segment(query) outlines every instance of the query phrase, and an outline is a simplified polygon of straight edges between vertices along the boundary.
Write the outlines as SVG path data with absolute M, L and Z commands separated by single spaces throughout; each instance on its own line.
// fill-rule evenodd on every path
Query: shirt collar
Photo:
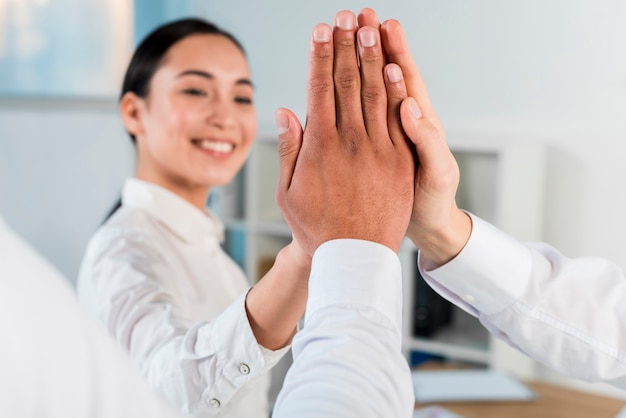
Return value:
M 224 238 L 224 225 L 209 209 L 202 211 L 174 193 L 156 184 L 129 177 L 125 183 L 122 193 L 122 204 L 126 206 L 143 209 L 157 218 L 171 230 L 187 242 L 196 242 L 212 238 L 222 242 Z

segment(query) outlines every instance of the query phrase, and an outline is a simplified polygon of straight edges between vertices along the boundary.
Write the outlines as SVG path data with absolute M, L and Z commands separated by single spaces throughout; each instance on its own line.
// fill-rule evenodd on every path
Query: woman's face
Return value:
M 137 99 L 137 128 L 135 133 L 138 149 L 137 177 L 154 182 L 182 195 L 203 191 L 205 196 L 211 187 L 225 184 L 231 181 L 245 162 L 257 130 L 257 119 L 253 99 L 253 88 L 247 61 L 241 50 L 232 41 L 221 35 L 191 35 L 174 44 L 166 54 L 150 83 L 149 94 L 145 99 Z

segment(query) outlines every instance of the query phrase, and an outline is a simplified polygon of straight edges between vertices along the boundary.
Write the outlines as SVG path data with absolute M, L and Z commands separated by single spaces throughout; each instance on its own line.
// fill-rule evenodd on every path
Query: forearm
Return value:
M 279 253 L 273 266 L 267 274 L 249 292 L 246 299 L 246 308 L 250 324 L 258 343 L 267 349 L 274 350 L 281 348 L 288 344 L 296 331 L 298 322 L 304 313 L 308 294 L 308 279 L 310 272 L 310 260 L 298 253 L 299 249 L 290 244 Z
M 428 266 L 430 261 L 420 255 L 419 264 L 421 273 L 431 286 L 444 297 L 476 316 L 493 333 L 537 360 L 563 373 L 587 380 L 604 380 L 626 388 L 625 346 L 626 332 L 623 325 L 626 314 L 622 307 L 626 292 L 626 277 L 617 265 L 599 258 L 567 258 L 545 243 L 522 243 L 479 218 L 473 216 L 473 232 L 466 246 L 451 262 L 433 269 Z

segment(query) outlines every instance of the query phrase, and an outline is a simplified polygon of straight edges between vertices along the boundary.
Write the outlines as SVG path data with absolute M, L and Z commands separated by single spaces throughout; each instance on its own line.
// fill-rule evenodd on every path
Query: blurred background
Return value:
M 619 0 L 530 0 L 523 2 L 502 2 L 497 0 L 397 1 L 320 0 L 312 2 L 236 0 L 231 2 L 207 0 L 0 0 L 0 210 L 8 222 L 57 266 L 73 282 L 86 242 L 118 195 L 123 179 L 132 173 L 134 154 L 117 115 L 117 98 L 123 72 L 136 43 L 158 24 L 181 16 L 197 15 L 213 21 L 234 33 L 246 47 L 257 88 L 256 100 L 262 130 L 274 134 L 273 113 L 277 107 L 290 107 L 304 119 L 308 39 L 313 24 L 332 21 L 335 12 L 343 8 L 357 12 L 363 7 L 373 7 L 382 19 L 397 18 L 403 23 L 435 105 L 450 136 L 460 132 L 520 138 L 544 143 L 551 149 L 548 167 L 544 238 L 570 255 L 602 255 L 626 266 L 626 248 L 621 237 L 626 230 L 626 196 L 623 192 L 626 167 L 626 49 L 626 3 Z
M 383 19 L 396 18 L 403 23 L 409 42 L 451 142 L 483 137 L 540 144 L 548 151 L 540 236 L 570 256 L 593 255 L 606 257 L 626 268 L 626 195 L 623 191 L 626 181 L 626 13 L 626 3 L 621 0 L 527 0 L 523 2 L 504 2 L 497 0 L 397 1 L 318 0 L 312 3 L 281 0 L 30 0 L 0 0 L 0 212 L 8 223 L 50 260 L 73 284 L 88 240 L 118 197 L 124 179 L 133 173 L 134 151 L 118 117 L 117 102 L 123 74 L 135 45 L 157 25 L 182 16 L 202 16 L 236 35 L 246 49 L 257 91 L 255 98 L 260 120 L 260 136 L 275 136 L 274 112 L 277 107 L 291 108 L 305 121 L 305 88 L 310 30 L 318 22 L 331 23 L 337 10 L 373 7 Z M 528 174 L 544 169 L 528 164 Z

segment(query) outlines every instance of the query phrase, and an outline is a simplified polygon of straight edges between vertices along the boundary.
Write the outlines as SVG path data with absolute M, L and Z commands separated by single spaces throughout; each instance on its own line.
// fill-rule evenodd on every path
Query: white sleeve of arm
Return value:
M 273 414 L 273 418 L 332 417 L 392 417 L 396 418 L 411 417 L 414 409 L 414 394 L 408 364 L 401 351 L 402 283 L 400 264 L 397 255 L 385 246 L 367 241 L 342 239 L 328 242 L 319 247 L 314 255 L 309 286 L 309 296 L 304 327 L 295 337 L 293 343 L 294 362 L 287 375 Z
M 118 245 L 106 246 L 106 252 L 89 258 L 96 260 L 90 265 L 84 266 L 85 271 L 81 273 L 81 279 L 90 280 L 93 287 L 93 300 L 83 302 L 91 307 L 119 344 L 127 349 L 131 358 L 139 367 L 149 384 L 186 413 L 200 413 L 215 415 L 225 408 L 238 391 L 250 389 L 251 381 L 275 365 L 291 346 L 272 351 L 265 349 L 259 345 L 250 326 L 245 307 L 245 292 L 218 316 L 209 322 L 197 322 L 189 326 L 187 318 L 181 318 L 177 313 L 177 305 L 171 296 L 169 288 L 164 283 L 175 278 L 167 277 L 169 270 L 163 254 L 149 239 L 139 239 L 135 242 L 128 237 Z M 214 400 L 219 400 L 220 408 L 211 407 Z M 246 374 L 241 372 L 241 363 L 247 366 Z
M 449 300 L 476 316 L 490 332 L 539 361 L 560 372 L 588 381 L 605 381 L 626 389 L 626 291 L 626 277 L 618 266 L 602 258 L 567 258 L 546 243 L 521 243 L 472 214 L 473 226 L 472 234 L 466 246 L 454 260 L 438 268 L 431 269 L 430 261 L 420 256 L 419 267 L 422 274 L 432 287 Z
M 137 417 L 170 418 L 179 417 L 178 413 L 154 394 L 126 354 L 106 334 L 103 328 L 79 305 L 69 284 L 57 271 L 22 240 L 6 228 L 0 220 L 0 327 L 6 337 L 0 347 L 0 417 L 29 417 L 44 416 L 48 418 L 110 417 L 125 418 Z

